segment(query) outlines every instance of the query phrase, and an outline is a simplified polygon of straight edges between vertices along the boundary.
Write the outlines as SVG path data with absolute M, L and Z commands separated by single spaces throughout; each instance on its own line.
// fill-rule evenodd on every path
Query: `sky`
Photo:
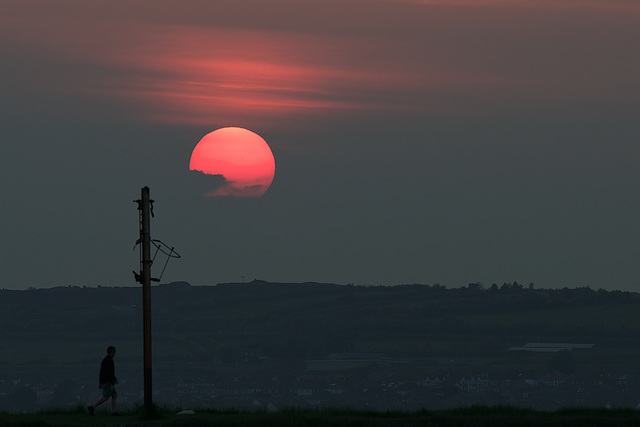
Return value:
M 451 287 L 510 282 L 545 288 L 579 287 L 640 291 L 639 237 L 640 83 L 640 3 L 636 0 L 245 0 L 224 1 L 112 0 L 0 0 L 1 115 L 0 289 L 21 289 L 60 286 L 136 286 L 132 272 L 139 269 L 137 204 L 142 187 L 148 186 L 155 206 L 150 235 L 175 248 L 182 258 L 169 261 L 161 282 L 186 281 L 194 285 L 261 280 L 276 282 L 325 282 L 361 285 L 435 284 Z M 275 156 L 276 170 L 270 189 L 260 198 L 204 197 L 218 181 L 189 171 L 190 153 L 205 134 L 225 126 L 245 127 L 265 138 Z M 164 259 L 157 258 L 151 275 L 159 276 Z

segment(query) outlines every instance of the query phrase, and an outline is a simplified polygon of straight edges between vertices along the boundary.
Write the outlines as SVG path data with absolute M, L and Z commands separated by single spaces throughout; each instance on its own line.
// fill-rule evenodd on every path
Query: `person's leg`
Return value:
M 103 397 L 94 404 L 93 407 L 96 408 L 100 405 L 108 400 L 110 398 L 107 396 L 105 397 Z
M 115 394 L 115 390 L 113 388 L 110 384 L 102 384 L 100 387 L 102 390 L 103 397 L 97 401 L 94 405 L 89 407 L 89 412 L 92 412 L 100 405 L 108 400 Z
M 112 413 L 117 413 L 116 407 L 117 395 L 115 392 L 112 396 Z
M 90 406 L 87 408 L 90 415 L 94 415 L 95 409 L 100 405 L 109 399 L 108 395 L 107 397 L 104 397 L 99 400 L 92 406 Z

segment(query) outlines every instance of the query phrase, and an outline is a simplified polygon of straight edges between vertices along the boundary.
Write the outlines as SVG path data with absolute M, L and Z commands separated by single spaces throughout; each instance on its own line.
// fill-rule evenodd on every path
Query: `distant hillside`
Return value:
M 526 341 L 612 342 L 637 340 L 640 336 L 639 312 L 640 294 L 584 288 L 558 290 L 525 288 L 515 283 L 483 289 L 473 284 L 463 288 L 450 289 L 437 285 L 407 285 L 388 287 L 370 287 L 312 283 L 273 283 L 254 281 L 250 283 L 230 283 L 213 286 L 194 287 L 185 282 L 159 285 L 152 288 L 153 336 L 158 345 L 180 343 L 186 358 L 201 353 L 223 359 L 247 352 L 283 357 L 322 357 L 334 352 L 375 352 L 395 356 L 451 355 L 459 347 L 482 341 L 496 343 L 476 350 L 484 352 L 504 352 L 505 346 L 522 344 Z M 13 341 L 50 341 L 114 342 L 140 339 L 141 331 L 141 289 L 136 287 L 94 288 L 60 287 L 20 291 L 0 290 L 0 341 L 8 344 Z M 24 356 L 5 352 L 0 357 L 0 361 L 24 360 Z M 197 343 L 198 352 L 193 353 L 189 343 Z M 55 357 L 56 350 L 52 349 L 48 354 Z M 441 346 L 444 336 L 448 345 Z M 71 357 L 63 352 L 60 357 Z

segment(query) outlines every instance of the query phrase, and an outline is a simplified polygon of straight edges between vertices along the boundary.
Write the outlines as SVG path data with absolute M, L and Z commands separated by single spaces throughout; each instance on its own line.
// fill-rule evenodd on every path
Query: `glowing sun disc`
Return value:
M 272 152 L 266 141 L 254 132 L 238 127 L 224 127 L 209 133 L 202 138 L 193 150 L 190 161 L 189 169 L 193 171 L 199 171 L 205 174 L 222 176 L 224 180 L 223 184 L 206 195 L 211 196 L 260 197 L 265 193 L 272 183 L 275 173 L 275 160 Z

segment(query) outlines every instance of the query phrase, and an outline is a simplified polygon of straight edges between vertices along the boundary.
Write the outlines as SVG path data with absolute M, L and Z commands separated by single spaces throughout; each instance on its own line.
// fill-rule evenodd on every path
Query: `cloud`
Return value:
M 154 27 L 146 29 L 148 33 L 154 33 L 154 43 L 162 48 L 151 49 L 142 43 L 134 49 L 107 55 L 107 62 L 118 64 L 129 64 L 136 71 L 132 78 L 121 80 L 116 90 L 108 82 L 98 85 L 97 94 L 127 98 L 144 105 L 149 119 L 166 122 L 205 124 L 258 116 L 268 121 L 280 116 L 339 115 L 355 111 L 421 109 L 425 104 L 409 105 L 398 92 L 410 93 L 430 79 L 434 86 L 451 79 L 455 72 L 441 72 L 435 67 L 427 73 L 414 64 L 406 63 L 402 67 L 396 62 L 383 63 L 375 52 L 379 47 L 376 42 L 328 36 L 318 37 L 249 30 L 175 28 L 171 31 Z M 345 59 L 360 57 L 357 61 Z
M 229 183 L 223 175 L 212 175 L 206 174 L 200 171 L 190 170 L 188 174 L 187 184 L 186 188 L 198 195 L 205 195 L 223 188 L 229 185 Z
M 213 191 L 207 193 L 206 196 L 217 197 L 226 197 L 226 196 L 243 198 L 260 197 L 267 191 L 269 187 L 260 185 L 244 186 L 240 186 L 232 182 L 228 182 Z
M 185 188 L 190 189 L 187 191 L 196 193 L 200 196 L 204 195 L 211 197 L 230 197 L 245 198 L 260 197 L 268 190 L 269 186 L 259 185 L 245 185 L 240 183 L 227 180 L 224 176 L 219 174 L 215 175 L 206 174 L 200 171 L 192 170 L 189 173 L 188 184 Z

